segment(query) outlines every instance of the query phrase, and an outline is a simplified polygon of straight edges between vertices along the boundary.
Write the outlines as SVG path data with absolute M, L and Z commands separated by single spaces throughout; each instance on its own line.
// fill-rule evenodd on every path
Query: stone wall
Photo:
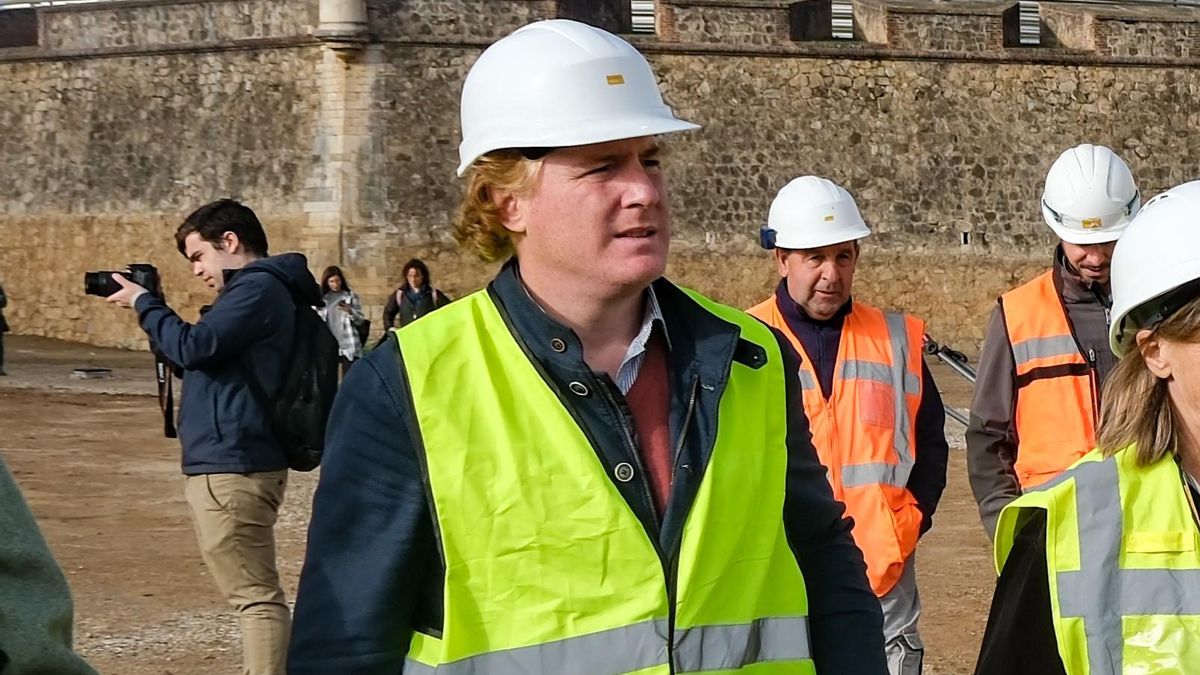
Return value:
M 786 8 L 790 3 L 779 0 L 674 0 L 671 4 L 671 40 L 689 43 L 757 47 L 781 44 L 788 40 L 789 26 Z
M 888 43 L 896 48 L 932 51 L 971 52 L 983 52 L 1000 48 L 1002 35 L 1001 16 L 998 12 L 959 13 L 955 14 L 945 13 L 950 9 L 939 11 L 910 11 L 890 13 L 888 19 Z
M 225 195 L 244 198 L 267 224 L 274 248 L 306 251 L 314 270 L 341 263 L 375 319 L 408 257 L 426 257 L 438 285 L 455 297 L 481 286 L 495 270 L 455 251 L 448 228 L 462 187 L 456 179 L 460 83 L 482 47 L 527 21 L 557 15 L 555 0 L 369 0 L 369 41 L 354 51 L 315 39 L 316 0 L 139 1 L 37 10 L 39 46 L 0 48 L 0 128 L 21 130 L 0 137 L 0 279 L 14 300 L 8 315 L 17 331 L 132 347 L 143 342 L 131 319 L 80 293 L 82 271 L 148 259 L 164 269 L 171 301 L 190 317 L 208 296 L 175 253 L 170 234 L 185 214 L 200 203 Z M 997 293 L 1047 267 L 1054 240 L 1037 212 L 1042 176 L 1059 151 L 1082 141 L 1109 144 L 1129 160 L 1146 196 L 1193 177 L 1200 162 L 1200 115 L 1194 104 L 1200 89 L 1194 9 L 1134 10 L 1043 3 L 1047 48 L 1003 48 L 1003 3 L 942 4 L 905 0 L 858 0 L 857 41 L 792 42 L 786 0 L 659 0 L 660 36 L 632 38 L 652 61 L 669 104 L 705 129 L 669 138 L 668 178 L 675 219 L 672 276 L 733 304 L 748 305 L 766 296 L 776 281 L 769 256 L 756 248 L 756 233 L 778 188 L 806 172 L 828 176 L 852 190 L 873 227 L 856 292 L 871 302 L 923 314 L 940 340 L 973 351 Z
M 149 0 L 97 6 L 86 11 L 76 11 L 71 6 L 43 9 L 39 45 L 49 49 L 82 49 L 86 50 L 153 45 L 195 44 L 307 34 L 316 22 L 315 3 L 291 0 L 196 0 L 180 2 Z
M 1200 56 L 1200 26 L 1191 22 L 1134 22 L 1114 20 L 1101 21 L 1097 30 L 1099 38 L 1098 51 L 1102 54 L 1116 56 L 1144 56 L 1166 58 L 1192 58 Z

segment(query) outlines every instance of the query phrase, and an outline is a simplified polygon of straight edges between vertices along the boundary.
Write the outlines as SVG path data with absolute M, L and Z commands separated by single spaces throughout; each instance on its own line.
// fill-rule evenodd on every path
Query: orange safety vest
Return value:
M 853 538 L 865 556 L 869 581 L 877 596 L 882 597 L 898 582 L 906 561 L 916 548 L 922 516 L 907 485 L 916 457 L 915 421 L 922 394 L 922 367 L 923 321 L 907 315 L 883 311 L 856 301 L 844 321 L 830 399 L 824 399 L 812 361 L 785 321 L 773 297 L 746 311 L 786 334 L 802 358 L 799 375 L 805 410 L 820 461 L 826 466 L 835 497 L 845 503 L 848 515 L 854 519 Z
M 1053 478 L 1095 447 L 1098 400 L 1095 371 L 1095 353 L 1084 356 L 1075 337 L 1053 279 L 1053 273 L 1049 271 L 1029 282 L 1002 295 L 1000 300 L 1015 366 L 1015 394 L 1014 417 L 1018 447 L 1015 467 L 1020 485 L 1026 490 Z

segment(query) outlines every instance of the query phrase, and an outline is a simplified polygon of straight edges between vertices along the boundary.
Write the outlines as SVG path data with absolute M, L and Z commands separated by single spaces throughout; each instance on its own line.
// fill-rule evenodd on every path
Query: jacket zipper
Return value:
M 641 479 L 642 495 L 654 516 L 655 521 L 661 531 L 662 524 L 649 487 L 647 474 L 627 419 L 625 411 L 612 394 L 607 384 L 597 380 L 593 383 L 602 390 L 608 403 L 616 410 L 620 419 L 620 425 L 627 447 L 637 464 Z M 652 545 L 658 553 L 667 584 L 668 604 L 668 656 L 669 674 L 674 675 L 675 671 L 673 646 L 675 614 L 675 597 L 673 576 L 674 562 L 662 548 L 657 537 L 652 537 Z
M 674 453 L 673 462 L 673 466 L 677 464 L 680 455 L 683 447 L 686 434 L 694 409 L 697 397 L 697 391 L 699 384 L 699 378 L 694 375 L 690 388 L 689 400 Z
M 677 580 L 678 557 L 672 548 L 669 564 L 665 569 L 667 576 L 668 611 L 668 664 L 670 673 L 675 674 L 674 649 L 674 642 L 676 618 Z M 672 466 L 677 466 L 696 403 L 699 378 L 694 376 L 691 384 L 688 404 L 676 445 Z
M 1096 353 L 1092 347 L 1087 350 L 1087 357 L 1089 369 L 1089 377 L 1092 399 L 1092 408 L 1093 430 L 1099 427 L 1099 414 L 1100 404 L 1098 388 L 1098 374 Z

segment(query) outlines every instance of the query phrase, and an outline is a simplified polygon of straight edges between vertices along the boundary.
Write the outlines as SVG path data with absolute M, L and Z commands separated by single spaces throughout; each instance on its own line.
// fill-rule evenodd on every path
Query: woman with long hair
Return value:
M 441 290 L 433 287 L 428 267 L 422 260 L 413 258 L 404 264 L 403 271 L 404 280 L 388 299 L 383 314 L 384 329 L 395 327 L 398 318 L 400 328 L 449 303 L 451 299 Z
M 1103 388 L 1097 448 L 1063 474 L 1029 491 L 1003 510 L 996 529 L 995 558 L 1000 573 L 976 674 L 1061 674 L 1200 673 L 1200 520 L 1195 507 L 1200 498 L 1200 180 L 1175 187 L 1148 202 L 1116 244 L 1111 273 L 1113 300 L 1110 346 L 1121 360 Z
M 344 375 L 354 360 L 361 356 L 362 344 L 359 329 L 365 322 L 361 302 L 357 294 L 352 291 L 343 271 L 337 266 L 331 266 L 326 268 L 322 275 L 321 284 L 324 306 L 318 311 L 339 343 L 339 357 Z

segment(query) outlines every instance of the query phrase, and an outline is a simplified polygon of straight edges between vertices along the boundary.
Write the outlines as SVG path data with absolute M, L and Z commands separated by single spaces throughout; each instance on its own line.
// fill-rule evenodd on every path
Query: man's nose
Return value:
M 841 273 L 835 261 L 826 261 L 821 267 L 821 279 L 831 284 L 835 284 L 839 282 Z
M 623 177 L 625 181 L 625 205 L 647 207 L 657 205 L 661 198 L 659 185 L 652 174 L 640 161 L 630 163 L 630 167 L 625 171 Z

